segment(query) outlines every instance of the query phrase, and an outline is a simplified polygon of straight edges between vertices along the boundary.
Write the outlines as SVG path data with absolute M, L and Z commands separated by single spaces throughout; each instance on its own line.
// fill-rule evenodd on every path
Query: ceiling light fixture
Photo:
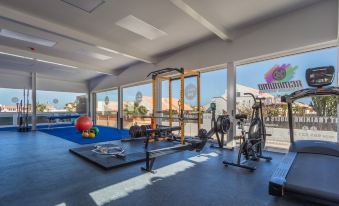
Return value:
M 79 67 L 64 64 L 53 62 L 39 59 L 35 59 L 35 60 L 40 62 L 52 64 L 66 67 L 73 68 L 77 68 Z
M 37 37 L 32 36 L 17 32 L 12 31 L 10 30 L 4 29 L 0 29 L 0 36 L 1 36 L 14 39 L 28 42 L 44 46 L 49 47 L 53 47 L 56 43 L 56 42 L 44 39 Z
M 10 56 L 17 57 L 30 60 L 35 60 L 33 58 L 22 56 L 14 54 L 4 52 L 0 52 L 0 54 L 6 55 Z
M 89 53 L 89 57 L 90 56 L 93 58 L 101 60 L 108 60 L 112 58 L 112 57 L 97 53 Z
M 105 47 L 99 46 L 95 46 L 98 48 L 112 53 L 119 54 L 119 52 Z
M 162 36 L 168 35 L 167 34 L 167 33 L 143 21 L 132 15 L 130 15 L 128 16 L 123 18 L 116 22 L 116 26 L 117 25 L 125 29 L 135 33 L 144 37 L 150 40 L 154 40 Z
M 133 56 L 123 53 L 110 49 L 109 49 L 105 47 L 99 46 L 95 46 L 98 48 L 112 53 L 122 55 L 122 56 L 134 59 L 147 63 L 152 63 L 151 61 L 144 59 Z

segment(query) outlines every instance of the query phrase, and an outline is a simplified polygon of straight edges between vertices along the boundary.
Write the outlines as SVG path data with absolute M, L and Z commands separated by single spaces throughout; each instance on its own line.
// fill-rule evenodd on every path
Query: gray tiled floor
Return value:
M 67 149 L 80 146 L 74 143 L 40 132 L 21 134 L 14 132 L 0 132 L 0 205 L 65 205 L 69 206 L 78 205 L 192 205 L 303 205 L 298 200 L 285 200 L 273 198 L 267 194 L 268 181 L 273 169 L 281 159 L 282 154 L 270 153 L 274 159 L 271 163 L 261 162 L 254 173 L 233 167 L 225 168 L 221 163 L 224 158 L 233 159 L 234 152 L 222 152 L 206 148 L 198 158 L 197 153 L 193 152 L 178 153 L 160 158 L 156 161 L 155 166 L 159 171 L 155 174 L 141 173 L 140 168 L 142 163 L 115 170 L 105 171 L 70 153 Z

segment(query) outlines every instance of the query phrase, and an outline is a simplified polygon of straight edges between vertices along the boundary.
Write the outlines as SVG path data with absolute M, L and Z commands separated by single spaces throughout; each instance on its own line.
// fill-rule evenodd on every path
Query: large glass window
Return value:
M 96 124 L 106 126 L 117 127 L 117 123 L 118 103 L 118 90 L 114 89 L 116 90 L 112 90 L 103 92 L 96 93 Z
M 24 89 L 20 89 L 0 88 L 0 126 L 9 126 L 16 125 L 17 123 L 17 111 L 21 108 L 25 108 L 21 110 L 27 111 L 26 110 L 27 106 L 23 106 L 28 104 L 29 121 L 30 123 L 31 117 L 31 94 L 31 89 L 28 94 L 26 88 L 25 93 L 25 98 L 26 100 L 24 102 Z M 28 96 L 28 102 L 26 102 L 27 100 L 27 94 Z
M 330 48 L 275 59 L 244 65 L 237 67 L 237 83 L 236 87 L 237 95 L 237 113 L 243 113 L 250 114 L 253 101 L 250 97 L 243 93 L 250 92 L 257 96 L 266 97 L 264 111 L 267 133 L 273 135 L 267 137 L 266 145 L 270 147 L 288 149 L 290 141 L 287 118 L 287 105 L 280 101 L 282 95 L 289 94 L 294 91 L 309 87 L 308 86 L 305 79 L 305 72 L 307 68 L 326 66 L 333 66 L 336 70 L 336 77 L 332 85 L 337 85 L 337 48 Z M 337 107 L 338 99 L 335 97 L 312 97 L 298 100 L 294 103 L 293 108 L 295 127 L 295 139 L 317 139 L 333 141 L 337 141 Z
M 143 84 L 145 85 L 140 85 L 131 87 L 123 88 L 123 110 L 124 118 L 123 126 L 124 128 L 128 128 L 135 124 L 140 125 L 151 124 L 151 118 L 148 118 L 151 116 L 152 112 L 152 85 L 150 84 Z
M 226 69 L 216 70 L 217 71 L 206 72 L 201 74 L 201 103 L 203 106 L 203 111 L 205 111 L 203 115 L 203 120 L 202 127 L 208 131 L 211 129 L 211 116 L 212 118 L 210 106 L 211 102 L 216 103 L 216 115 L 226 114 L 227 112 L 227 71 Z
M 87 113 L 87 95 L 84 93 L 61 92 L 57 91 L 49 91 L 37 90 L 37 103 L 36 107 L 37 111 L 37 123 L 48 123 L 48 116 L 57 115 L 74 114 L 78 114 L 83 115 Z M 64 120 L 57 120 L 60 121 L 70 121 L 70 119 L 66 119 Z

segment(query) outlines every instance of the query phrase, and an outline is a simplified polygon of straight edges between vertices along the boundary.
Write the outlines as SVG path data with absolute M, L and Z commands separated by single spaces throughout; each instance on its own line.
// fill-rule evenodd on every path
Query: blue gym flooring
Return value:
M 18 127 L 16 126 L 4 126 L 6 127 L 2 127 L 1 126 L 0 131 L 17 131 Z M 62 127 L 71 126 L 74 124 L 69 123 L 66 123 L 62 124 L 51 124 L 51 128 L 56 127 Z M 47 124 L 43 125 L 39 125 L 38 124 L 37 129 L 42 129 L 49 128 L 49 125 Z M 28 127 L 31 129 L 31 126 Z
M 39 131 L 58 137 L 63 139 L 77 143 L 82 145 L 85 144 L 89 144 L 108 141 L 119 140 L 123 138 L 127 138 L 129 135 L 128 130 L 122 130 L 110 127 L 98 126 L 96 127 L 98 127 L 100 131 L 98 135 L 94 138 L 83 138 L 81 133 L 77 131 L 75 127 L 73 126 L 69 126 L 67 127 L 60 127 L 48 129 L 49 128 L 40 129 Z
M 129 137 L 129 135 L 128 130 L 122 130 L 110 127 L 100 126 L 96 126 L 98 127 L 100 131 L 98 135 L 94 138 L 93 139 L 89 138 L 82 138 L 82 134 L 76 130 L 74 126 L 71 124 L 58 124 L 56 125 L 52 125 L 49 129 L 48 125 L 40 125 L 36 128 L 40 131 L 63 139 L 83 145 L 85 144 L 89 144 L 108 141 L 118 140 Z M 5 128 L 0 128 L 0 131 L 17 131 L 17 127 L 3 127 Z

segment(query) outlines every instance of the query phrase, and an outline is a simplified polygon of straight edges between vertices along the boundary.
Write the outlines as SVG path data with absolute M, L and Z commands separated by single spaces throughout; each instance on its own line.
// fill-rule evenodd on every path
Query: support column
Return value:
M 337 15 L 338 13 L 337 22 L 337 48 L 339 48 L 339 4 L 338 2 Z M 339 103 L 338 101 L 337 110 L 337 130 L 338 132 L 339 124 L 339 120 L 338 122 L 339 116 Z M 337 72 L 337 76 L 339 76 L 339 69 L 338 67 L 339 67 L 338 63 L 339 65 L 339 53 L 337 53 Z M 337 131 L 337 141 L 339 144 L 339 134 Z M 337 85 L 339 85 L 339 78 L 337 78 Z
M 117 119 L 118 123 L 117 124 L 117 128 L 122 129 L 123 129 L 123 89 L 120 87 L 118 87 L 118 110 Z
M 94 124 L 96 124 L 96 94 L 92 92 L 89 91 L 88 94 L 88 99 L 89 97 L 88 103 L 89 105 L 87 107 L 87 112 L 89 116 L 93 119 Z
M 156 84 L 157 89 L 156 98 L 156 111 L 162 111 L 162 81 L 158 79 L 157 83 L 156 81 L 157 86 Z M 156 123 L 157 125 L 161 125 L 162 123 L 162 119 L 160 118 L 156 118 Z M 163 114 L 157 113 L 159 114 L 155 113 L 156 116 L 163 116 Z
M 236 147 L 235 146 L 234 136 L 236 135 L 236 123 L 235 119 L 236 107 L 236 69 L 234 63 L 235 62 L 231 62 L 227 63 L 227 113 L 228 113 L 230 117 L 231 123 L 230 129 L 227 136 L 227 147 L 232 148 Z
M 32 95 L 32 131 L 35 131 L 36 129 L 37 120 L 36 113 L 36 93 L 37 83 L 37 79 L 36 79 L 37 77 L 36 72 L 33 72 L 31 75 L 31 85 L 32 93 L 31 91 Z

